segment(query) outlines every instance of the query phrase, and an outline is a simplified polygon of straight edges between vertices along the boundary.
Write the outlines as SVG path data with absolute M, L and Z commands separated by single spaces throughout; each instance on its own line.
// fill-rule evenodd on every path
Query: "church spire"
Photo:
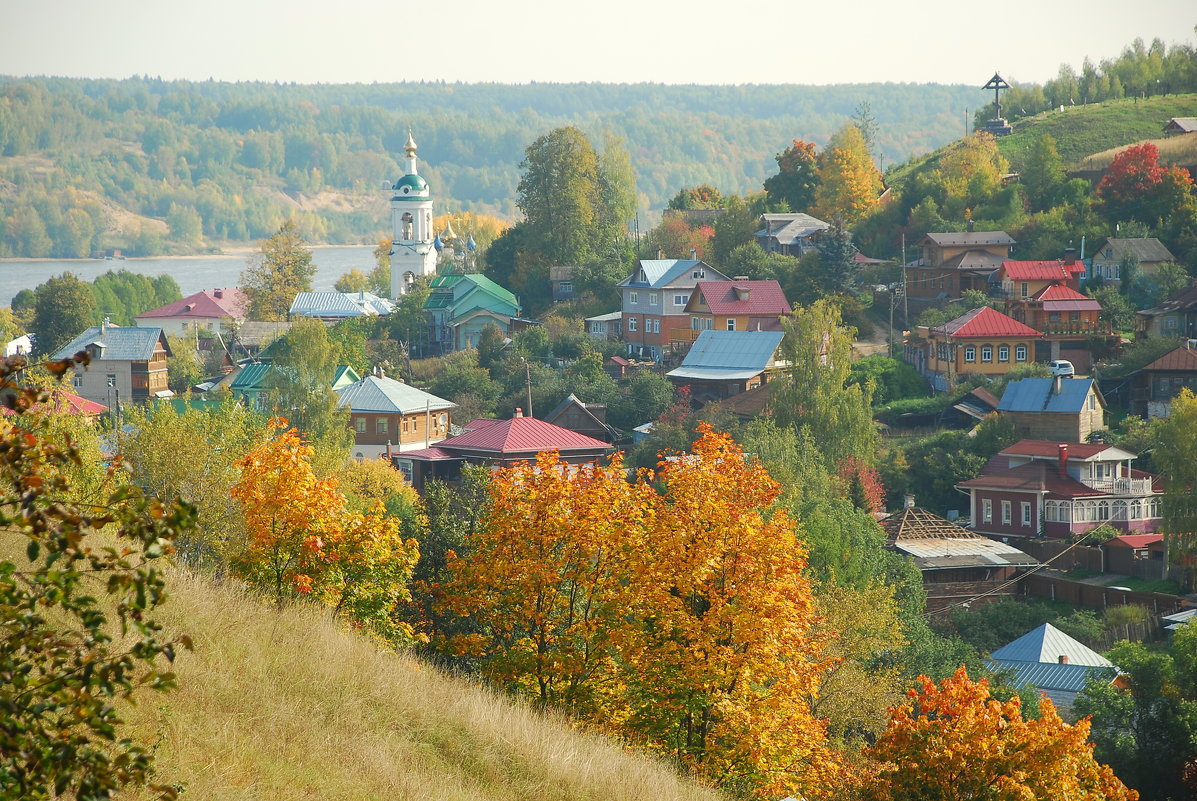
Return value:
M 404 148 L 405 153 L 409 157 L 414 157 L 417 149 L 417 145 L 413 137 L 411 129 L 409 127 L 408 136 Z

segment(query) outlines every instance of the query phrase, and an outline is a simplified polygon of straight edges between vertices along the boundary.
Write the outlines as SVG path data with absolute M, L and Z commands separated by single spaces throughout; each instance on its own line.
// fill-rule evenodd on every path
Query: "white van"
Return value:
M 1075 371 L 1074 366 L 1069 360 L 1054 360 L 1049 363 L 1049 369 L 1052 376 L 1075 376 Z

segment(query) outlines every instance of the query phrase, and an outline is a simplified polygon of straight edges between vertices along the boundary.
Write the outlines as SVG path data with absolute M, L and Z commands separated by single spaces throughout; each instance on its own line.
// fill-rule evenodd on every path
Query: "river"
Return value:
M 184 297 L 204 289 L 235 287 L 248 259 L 255 251 L 227 255 L 157 258 L 130 258 L 125 260 L 73 259 L 0 260 L 0 305 L 9 306 L 14 295 L 24 288 L 32 289 L 52 276 L 70 272 L 88 283 L 109 270 L 118 271 L 122 269 L 155 277 L 165 273 L 175 278 Z M 373 246 L 331 246 L 311 248 L 317 271 L 312 282 L 313 290 L 332 290 L 334 282 L 343 274 L 355 268 L 366 274 L 374 267 Z

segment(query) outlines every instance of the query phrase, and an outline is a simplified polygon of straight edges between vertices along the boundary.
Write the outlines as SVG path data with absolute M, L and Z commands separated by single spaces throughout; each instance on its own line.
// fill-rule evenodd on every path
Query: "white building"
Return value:
M 417 147 L 410 130 L 405 147 L 407 173 L 391 187 L 392 195 L 390 202 L 393 234 L 390 253 L 391 265 L 391 298 L 396 299 L 406 293 L 417 277 L 435 274 L 438 254 L 434 245 L 435 235 L 433 231 L 433 204 L 427 182 L 418 174 L 416 153 Z

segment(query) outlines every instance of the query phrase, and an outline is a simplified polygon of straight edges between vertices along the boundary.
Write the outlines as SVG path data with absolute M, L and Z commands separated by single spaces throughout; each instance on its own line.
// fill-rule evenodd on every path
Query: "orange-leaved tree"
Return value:
M 1139 796 L 1120 782 L 1109 767 L 1095 761 L 1088 739 L 1089 719 L 1071 725 L 1061 720 L 1050 700 L 1042 700 L 1040 719 L 1024 719 L 1017 696 L 1004 703 L 991 698 L 987 680 L 970 680 L 964 667 L 938 685 L 923 675 L 919 687 L 908 692 L 909 702 L 892 710 L 888 728 L 865 754 L 877 763 L 877 770 L 865 783 L 862 795 L 868 801 L 1029 801 L 1033 799 L 1084 799 L 1088 801 L 1133 801 Z
M 747 458 L 730 437 L 702 423 L 690 453 L 664 456 L 656 477 L 664 486 L 629 583 L 637 626 L 626 630 L 622 645 L 630 697 L 629 732 L 661 751 L 667 752 L 723 786 L 770 795 L 802 793 L 815 796 L 838 780 L 838 765 L 826 745 L 825 725 L 813 718 L 808 704 L 828 663 L 811 631 L 816 618 L 811 588 L 805 575 L 805 547 L 797 540 L 795 524 L 783 511 L 767 512 L 781 488 L 758 462 Z
M 406 598 L 407 586 L 418 552 L 414 541 L 403 542 L 397 520 L 387 517 L 379 505 L 364 514 L 348 511 L 345 497 L 338 491 L 336 477 L 316 478 L 311 462 L 313 450 L 283 418 L 274 418 L 270 424 L 273 436 L 237 461 L 242 476 L 231 492 L 243 511 L 246 539 L 244 549 L 231 560 L 236 572 L 250 582 L 266 588 L 280 605 L 288 598 L 308 595 L 329 605 L 335 613 L 387 636 L 406 635 L 411 631 L 394 621 L 395 606 Z
M 607 466 L 565 464 L 555 452 L 541 453 L 535 461 L 493 471 L 486 509 L 466 557 L 451 555 L 447 566 L 453 577 L 443 596 L 457 614 L 473 618 L 477 631 L 453 638 L 448 647 L 456 654 L 476 658 L 482 674 L 490 681 L 579 715 L 595 716 L 609 711 L 616 672 L 611 647 L 613 631 L 620 625 L 629 559 L 639 558 L 636 547 L 650 507 L 646 500 L 652 488 L 627 482 L 618 456 Z

